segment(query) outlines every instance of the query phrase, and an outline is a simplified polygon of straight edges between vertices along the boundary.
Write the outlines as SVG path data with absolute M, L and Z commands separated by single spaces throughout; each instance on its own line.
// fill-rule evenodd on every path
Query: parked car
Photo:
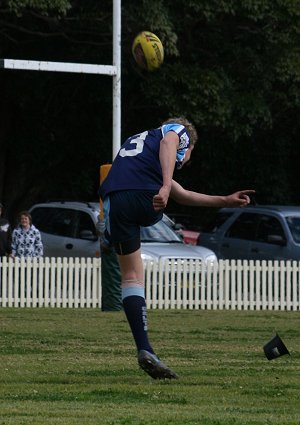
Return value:
M 44 255 L 51 257 L 96 257 L 100 256 L 100 242 L 99 237 L 100 215 L 100 207 L 98 202 L 75 202 L 59 201 L 57 202 L 47 202 L 34 205 L 30 210 L 34 224 L 40 230 L 44 247 Z M 200 246 L 193 246 L 185 244 L 170 226 L 168 217 L 164 216 L 163 220 L 150 227 L 141 228 L 141 242 L 142 256 L 144 260 L 158 260 L 162 258 L 177 258 L 200 259 L 207 263 L 216 261 L 216 255 L 210 249 Z
M 186 244 L 195 245 L 197 245 L 197 241 L 200 234 L 201 233 L 196 231 L 184 229 L 179 229 L 177 232 L 183 239 Z
M 174 230 L 182 237 L 185 243 L 193 245 L 197 245 L 197 240 L 200 234 L 200 228 L 199 223 L 195 222 L 195 218 L 190 215 L 186 214 L 172 213 L 168 213 L 168 217 L 172 220 Z
M 29 209 L 34 225 L 40 230 L 44 247 L 44 256 L 53 257 L 100 257 L 99 229 L 100 223 L 100 208 L 99 203 L 93 202 L 76 202 L 59 201 L 55 202 L 49 202 L 37 204 Z
M 219 259 L 241 259 L 264 260 L 300 260 L 300 207 L 288 206 L 278 206 L 266 205 L 264 206 L 249 206 L 245 208 L 224 208 L 218 211 L 213 220 L 202 230 L 197 243 L 212 249 L 217 255 Z
M 141 228 L 141 238 L 142 258 L 146 260 L 149 259 L 174 258 L 189 259 L 201 259 L 205 261 L 205 263 L 217 261 L 217 258 L 214 252 L 202 246 L 195 246 L 184 243 L 182 239 L 171 227 L 166 224 L 167 218 L 166 216 L 161 221 L 152 226 Z

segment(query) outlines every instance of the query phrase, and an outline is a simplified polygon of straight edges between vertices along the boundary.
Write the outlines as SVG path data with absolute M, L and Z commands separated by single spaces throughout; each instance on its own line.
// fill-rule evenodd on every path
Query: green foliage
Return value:
M 14 12 L 17 16 L 21 17 L 23 13 L 26 9 L 30 9 L 35 10 L 42 13 L 42 14 L 47 15 L 51 12 L 53 12 L 59 15 L 65 15 L 71 7 L 70 1 L 66 0 L 4 0 L 4 3 L 6 3 L 10 11 Z
M 257 189 L 259 202 L 300 203 L 297 184 L 300 178 L 299 163 L 300 51 L 299 46 L 300 0 L 162 0 L 144 1 L 122 0 L 122 139 L 145 128 L 158 125 L 169 115 L 185 115 L 195 123 L 200 135 L 200 142 L 194 152 L 192 165 L 178 177 L 183 185 L 204 192 L 219 193 L 239 189 L 243 186 Z M 2 152 L 0 163 L 0 196 L 13 212 L 45 198 L 74 197 L 84 199 L 96 198 L 98 185 L 98 165 L 111 161 L 112 113 L 111 82 L 105 77 L 57 75 L 5 71 L 0 74 L 1 95 L 0 104 L 3 115 L 0 141 Z M 0 5 L 0 56 L 13 58 L 112 64 L 112 1 L 81 0 L 77 1 L 57 0 L 1 0 Z M 162 39 L 165 50 L 165 62 L 158 71 L 149 74 L 138 69 L 131 56 L 131 45 L 136 34 L 143 29 L 153 31 Z M 42 178 L 43 174 L 50 176 L 52 185 Z

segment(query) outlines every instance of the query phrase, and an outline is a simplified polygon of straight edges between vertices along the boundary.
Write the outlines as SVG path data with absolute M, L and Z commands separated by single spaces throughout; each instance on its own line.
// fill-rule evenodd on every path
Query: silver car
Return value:
M 30 210 L 34 225 L 40 230 L 44 247 L 44 255 L 50 257 L 95 257 L 100 256 L 100 242 L 99 237 L 100 215 L 100 205 L 96 202 L 79 202 L 59 201 L 36 204 Z M 199 259 L 207 263 L 216 261 L 216 255 L 210 249 L 200 246 L 193 246 L 185 244 L 172 228 L 170 225 L 170 220 L 165 215 L 164 219 L 152 226 L 141 228 L 141 244 L 142 256 L 144 260 L 158 260 L 165 258 Z
M 207 264 L 208 262 L 213 263 L 218 260 L 213 251 L 204 247 L 191 245 L 184 243 L 181 237 L 170 227 L 170 223 L 168 218 L 165 215 L 162 220 L 154 225 L 147 227 L 141 227 L 141 240 L 142 258 L 145 260 L 177 259 L 201 259 Z

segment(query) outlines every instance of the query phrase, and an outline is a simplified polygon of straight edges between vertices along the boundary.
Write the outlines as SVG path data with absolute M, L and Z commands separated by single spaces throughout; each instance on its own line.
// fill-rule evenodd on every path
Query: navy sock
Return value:
M 148 329 L 147 324 L 147 312 L 145 300 L 142 296 L 132 295 L 123 299 L 123 305 L 126 316 L 128 321 L 138 350 L 146 350 L 152 353 L 154 353 L 152 348 L 149 342 L 147 333 Z

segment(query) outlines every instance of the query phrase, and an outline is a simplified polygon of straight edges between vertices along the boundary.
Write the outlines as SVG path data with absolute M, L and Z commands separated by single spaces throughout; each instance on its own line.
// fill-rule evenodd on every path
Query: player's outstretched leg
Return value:
M 148 339 L 147 311 L 144 293 L 144 289 L 141 285 L 133 287 L 124 287 L 124 284 L 122 290 L 123 305 L 126 316 L 131 328 L 132 333 L 134 337 L 138 352 L 138 362 L 141 368 L 154 379 L 175 379 L 179 377 L 160 360 L 155 354 Z
M 122 277 L 122 300 L 124 311 L 135 341 L 138 355 L 138 362 L 141 368 L 154 379 L 173 379 L 178 376 L 170 369 L 156 356 L 148 338 L 148 327 L 147 310 L 145 297 L 144 276 L 144 270 L 143 263 L 140 248 L 129 254 L 118 256 Z

